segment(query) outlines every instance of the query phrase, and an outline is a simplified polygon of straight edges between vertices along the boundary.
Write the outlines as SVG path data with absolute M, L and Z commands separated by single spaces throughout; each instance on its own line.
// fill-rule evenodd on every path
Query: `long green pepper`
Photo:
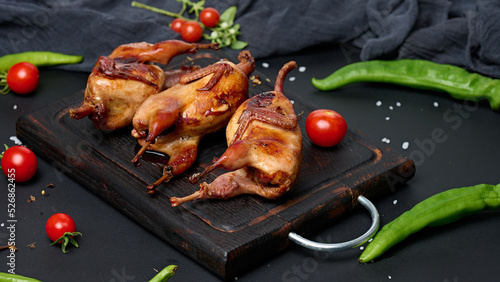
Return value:
M 5 282 L 41 282 L 41 281 L 36 279 L 23 276 L 15 274 L 0 272 L 0 281 Z
M 372 242 L 369 243 L 359 258 L 359 262 L 364 263 L 371 261 L 381 255 L 390 248 L 396 244 L 427 226 L 437 226 L 447 224 L 458 220 L 466 216 L 471 215 L 489 209 L 500 209 L 500 184 L 494 185 L 481 184 L 473 186 L 451 189 L 437 194 L 426 199 L 416 205 L 386 225 L 377 233 Z
M 79 63 L 83 60 L 82 56 L 64 54 L 46 51 L 29 51 L 27 52 L 17 53 L 5 55 L 0 58 L 0 73 L 6 72 L 14 65 L 20 62 L 29 62 L 38 67 L 48 66 L 52 66 L 64 64 L 75 64 Z
M 330 75 L 323 79 L 312 78 L 312 82 L 313 86 L 322 91 L 328 91 L 340 88 L 352 83 L 363 82 L 374 82 L 389 83 L 416 88 L 447 92 L 454 98 L 464 100 L 479 101 L 484 99 L 488 100 L 492 109 L 495 110 L 500 110 L 500 80 L 491 78 L 475 73 L 471 73 L 462 68 L 451 65 L 435 63 L 427 60 L 409 59 L 403 59 L 390 61 L 379 60 L 365 61 L 351 64 L 341 68 Z
M 175 273 L 178 267 L 177 265 L 168 265 L 161 271 L 152 278 L 149 282 L 165 282 L 169 280 Z

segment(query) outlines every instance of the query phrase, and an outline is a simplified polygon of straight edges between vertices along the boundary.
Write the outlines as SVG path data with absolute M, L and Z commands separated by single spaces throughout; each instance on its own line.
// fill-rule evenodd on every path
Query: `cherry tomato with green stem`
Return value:
M 38 164 L 36 156 L 33 151 L 28 148 L 24 146 L 14 146 L 6 149 L 3 153 L 1 157 L 1 167 L 5 175 L 10 179 L 12 179 L 16 182 L 25 182 L 31 179 L 35 174 L 37 170 Z
M 313 111 L 307 116 L 305 126 L 307 135 L 312 142 L 317 145 L 323 147 L 330 147 L 340 143 L 345 136 L 347 131 L 347 124 L 344 118 L 340 114 L 335 111 L 327 109 L 319 109 Z
M 199 23 L 195 21 L 188 21 L 182 26 L 181 31 L 181 37 L 187 42 L 193 43 L 198 41 L 202 38 L 203 29 Z
M 33 92 L 37 87 L 39 83 L 39 72 L 38 68 L 34 65 L 28 62 L 21 62 L 14 65 L 8 70 L 6 78 L 7 84 L 12 91 L 18 94 L 27 94 Z
M 200 14 L 200 21 L 207 27 L 214 27 L 218 24 L 220 19 L 220 15 L 218 11 L 214 8 L 210 7 L 206 7 L 208 8 L 203 9 Z
M 181 18 L 176 18 L 171 22 L 170 27 L 172 30 L 178 33 L 181 33 L 182 27 L 186 22 L 187 21 Z
M 46 223 L 46 230 L 47 234 L 51 241 L 56 241 L 62 237 L 66 232 L 72 233 L 76 231 L 76 225 L 73 219 L 68 215 L 64 213 L 56 213 L 49 218 Z
M 49 218 L 46 223 L 46 232 L 51 241 L 53 241 L 52 245 L 57 243 L 61 243 L 63 252 L 67 254 L 67 245 L 71 244 L 76 247 L 80 247 L 74 238 L 74 237 L 78 235 L 83 235 L 79 232 L 76 232 L 76 228 L 75 221 L 68 215 L 64 213 L 56 213 Z

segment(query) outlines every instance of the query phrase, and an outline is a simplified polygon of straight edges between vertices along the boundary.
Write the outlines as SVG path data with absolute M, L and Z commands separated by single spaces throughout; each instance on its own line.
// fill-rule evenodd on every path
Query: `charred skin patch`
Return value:
M 178 120 L 177 119 L 177 124 L 182 124 L 191 126 L 195 126 L 200 125 L 201 121 L 200 120 L 196 118 L 186 117 L 180 116 Z
M 115 59 L 104 56 L 100 56 L 98 61 L 94 68 L 93 73 L 97 76 L 104 76 L 111 79 L 126 79 L 138 81 L 155 87 L 158 91 L 163 85 L 160 85 L 159 80 L 158 74 L 151 69 L 155 66 L 137 62 L 133 60 L 127 59 L 121 59 L 119 58 Z
M 267 107 L 272 104 L 272 100 L 276 97 L 275 93 L 271 91 L 263 93 L 262 93 L 253 97 L 252 99 L 248 100 L 247 107 L 250 108 L 260 108 Z
M 92 122 L 100 124 L 105 124 L 107 120 L 107 109 L 104 103 L 101 101 L 100 103 L 96 105 L 93 112 L 89 117 L 92 121 Z

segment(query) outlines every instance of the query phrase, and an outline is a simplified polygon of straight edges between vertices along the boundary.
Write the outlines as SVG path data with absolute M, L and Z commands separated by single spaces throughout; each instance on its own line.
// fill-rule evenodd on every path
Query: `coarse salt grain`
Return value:
M 268 68 L 269 66 L 269 64 L 265 62 L 263 62 L 262 65 L 264 68 Z
M 393 106 L 389 106 L 389 110 L 393 110 L 394 109 Z
M 298 71 L 301 72 L 305 72 L 306 68 L 305 66 L 300 66 L 302 67 L 299 67 Z
M 4 227 L 4 223 L 2 223 L 1 222 L 0 227 Z
M 388 278 L 389 280 L 393 278 L 389 275 Z
M 364 250 L 364 246 L 360 246 L 360 250 Z
M 406 150 L 406 148 L 407 150 L 409 146 L 409 142 L 403 142 L 402 147 L 402 148 Z
M 397 200 L 394 200 L 393 203 L 395 206 L 397 204 Z
M 377 101 L 376 104 L 377 106 L 381 106 L 382 104 L 382 102 L 381 101 Z
M 401 106 L 401 103 L 400 102 L 396 102 L 396 106 L 399 107 Z
M 15 143 L 17 145 L 22 145 L 22 142 L 15 136 L 11 136 L 9 139 Z
M 290 103 L 293 104 L 296 102 L 294 100 L 290 100 Z
M 295 77 L 291 77 L 290 76 L 289 81 L 295 81 L 296 78 Z
M 385 117 L 385 120 L 388 120 L 386 121 L 390 120 L 390 117 Z
M 14 105 L 13 108 L 15 111 L 17 109 L 17 105 Z
M 438 107 L 439 106 L 438 102 L 435 102 L 433 103 L 434 107 Z

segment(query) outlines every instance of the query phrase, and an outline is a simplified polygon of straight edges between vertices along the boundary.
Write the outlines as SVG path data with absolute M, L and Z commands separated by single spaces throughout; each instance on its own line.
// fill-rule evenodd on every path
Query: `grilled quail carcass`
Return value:
M 198 144 L 203 136 L 224 128 L 237 108 L 248 98 L 248 78 L 255 68 L 254 60 L 249 51 L 242 51 L 238 58 L 240 62 L 235 64 L 227 60 L 220 61 L 197 71 L 185 75 L 180 78 L 180 83 L 160 93 L 147 98 L 137 111 L 133 119 L 133 127 L 132 134 L 142 147 L 132 161 L 137 164 L 141 156 L 147 149 L 164 153 L 170 157 L 168 163 L 165 167 L 163 177 L 148 187 L 148 192 L 153 193 L 158 185 L 176 175 L 182 173 L 194 163 L 197 156 Z
M 274 90 L 257 95 L 249 99 L 240 106 L 228 124 L 226 131 L 226 136 L 228 148 L 222 156 L 216 160 L 201 173 L 193 175 L 189 180 L 194 183 L 215 169 L 220 168 L 231 171 L 217 177 L 211 184 L 205 183 L 200 184 L 200 190 L 188 196 L 182 198 L 172 197 L 170 201 L 172 206 L 177 206 L 196 199 L 227 199 L 242 194 L 255 194 L 270 199 L 274 199 L 284 194 L 296 183 L 302 162 L 302 136 L 292 104 L 283 93 L 283 83 L 287 73 L 298 66 L 293 61 L 284 65 L 277 77 Z
M 200 49 L 218 49 L 218 44 L 202 44 L 188 43 L 177 40 L 169 40 L 153 44 L 144 42 L 125 44 L 118 47 L 108 56 L 100 56 L 88 79 L 83 102 L 80 107 L 70 110 L 70 118 L 81 119 L 87 115 L 99 129 L 109 131 L 121 128 L 130 124 L 135 113 L 138 108 L 146 98 L 178 83 L 180 76 L 198 69 L 197 67 L 184 67 L 180 69 L 166 72 L 154 63 L 166 65 L 177 55 L 188 53 L 194 53 Z

